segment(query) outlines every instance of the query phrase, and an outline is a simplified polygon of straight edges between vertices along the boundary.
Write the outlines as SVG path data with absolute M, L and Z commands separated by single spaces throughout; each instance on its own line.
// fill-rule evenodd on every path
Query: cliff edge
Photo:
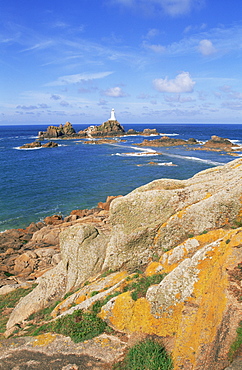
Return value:
M 174 370 L 224 370 L 229 364 L 228 354 L 237 335 L 236 330 L 240 324 L 242 309 L 241 299 L 242 293 L 242 159 L 237 159 L 227 164 L 203 171 L 186 180 L 163 179 L 154 181 L 135 190 L 125 196 L 114 199 L 110 205 L 109 218 L 105 223 L 78 223 L 63 230 L 59 235 L 61 262 L 36 280 L 38 284 L 33 291 L 20 300 L 11 314 L 6 327 L 9 334 L 19 325 L 23 327 L 29 316 L 59 300 L 58 304 L 52 311 L 52 320 L 59 320 L 78 311 L 85 312 L 98 306 L 97 316 L 116 332 L 131 336 L 137 334 L 159 338 L 172 356 Z

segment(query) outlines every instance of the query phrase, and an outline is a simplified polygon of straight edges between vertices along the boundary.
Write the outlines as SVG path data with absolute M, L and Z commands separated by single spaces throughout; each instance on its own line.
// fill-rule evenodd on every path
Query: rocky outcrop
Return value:
M 211 149 L 215 149 L 226 150 L 226 151 L 231 150 L 232 147 L 238 147 L 238 145 L 237 144 L 233 144 L 229 139 L 219 137 L 215 135 L 211 137 L 211 139 L 206 142 L 203 146 L 205 148 Z
M 236 330 L 241 319 L 242 309 L 241 305 L 242 221 L 242 158 L 225 165 L 200 172 L 188 180 L 176 180 L 166 179 L 156 180 L 135 190 L 129 194 L 111 201 L 108 220 L 106 205 L 98 204 L 104 208 L 96 215 L 85 216 L 72 222 L 66 227 L 67 222 L 55 225 L 48 225 L 35 232 L 35 236 L 46 238 L 48 228 L 60 229 L 58 235 L 62 259 L 58 265 L 37 279 L 38 286 L 28 295 L 21 299 L 11 314 L 7 325 L 8 333 L 15 329 L 15 325 L 25 322 L 30 314 L 48 306 L 53 300 L 60 299 L 61 301 L 52 313 L 52 317 L 57 318 L 61 315 L 67 315 L 78 309 L 87 310 L 99 302 L 102 307 L 99 316 L 116 331 L 129 335 L 139 332 L 143 335 L 157 336 L 163 341 L 173 358 L 174 370 L 208 370 L 213 369 L 222 370 L 229 365 L 228 358 L 229 349 L 236 337 Z M 145 289 L 139 289 L 139 283 L 160 275 L 159 283 L 153 283 Z M 19 263 L 23 265 L 29 256 L 26 252 Z M 63 298 L 68 291 L 71 295 L 65 299 Z M 72 216 L 79 217 L 77 211 Z M 102 211 L 106 214 L 101 220 Z
M 147 136 L 152 135 L 158 135 L 159 134 L 156 129 L 144 129 L 142 133 L 144 135 L 149 135 Z
M 146 270 L 146 274 L 150 276 L 155 273 L 166 273 L 167 275 L 159 285 L 150 286 L 145 297 L 134 300 L 129 292 L 119 295 L 108 302 L 102 309 L 101 316 L 109 325 L 117 330 L 128 333 L 137 331 L 166 338 L 167 344 L 172 347 L 174 370 L 183 369 L 190 370 L 194 369 L 208 370 L 212 369 L 221 370 L 228 364 L 228 354 L 230 347 L 236 336 L 236 329 L 240 322 L 242 311 L 240 299 L 242 293 L 241 286 L 241 273 L 239 278 L 238 272 L 242 265 L 238 263 L 242 257 L 242 228 L 236 230 L 228 231 L 224 230 L 212 231 L 206 235 L 195 237 L 178 246 L 174 249 L 164 254 L 158 262 L 151 262 Z
M 85 137 L 95 137 L 110 136 L 114 136 L 126 133 L 124 129 L 118 121 L 110 121 L 110 120 L 105 122 L 98 126 L 90 126 L 84 130 L 78 132 L 78 135 Z
M 153 252 L 160 254 L 165 250 L 170 249 L 182 242 L 190 235 L 196 235 L 209 230 L 234 225 L 235 220 L 241 219 L 241 200 L 242 193 L 241 182 L 242 160 L 240 159 L 223 166 L 206 170 L 187 180 L 156 180 L 135 190 L 129 194 L 112 202 L 110 210 L 110 221 L 112 225 L 112 233 L 107 250 L 104 264 L 105 268 L 119 268 L 123 266 L 130 268 L 147 263 Z
M 39 132 L 38 136 L 40 139 L 49 138 L 53 138 L 68 137 L 73 136 L 76 132 L 70 122 L 66 122 L 64 126 L 62 124 L 58 126 L 50 126 L 48 127 L 46 132 L 40 131 L 42 132 Z
M 141 146 L 146 146 L 165 147 L 172 146 L 187 145 L 191 145 L 198 144 L 198 142 L 194 139 L 192 138 L 188 140 L 179 139 L 175 138 L 171 138 L 166 136 L 162 136 L 162 137 L 158 139 L 150 140 L 145 139 L 141 144 L 135 144 Z
M 56 143 L 51 141 L 44 144 L 41 144 L 41 142 L 37 141 L 34 142 L 25 144 L 20 147 L 20 149 L 28 149 L 45 148 L 49 148 L 58 147 L 58 144 Z

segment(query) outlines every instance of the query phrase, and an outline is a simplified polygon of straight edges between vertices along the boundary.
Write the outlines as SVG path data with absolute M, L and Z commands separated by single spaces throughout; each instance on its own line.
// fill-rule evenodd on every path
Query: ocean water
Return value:
M 127 142 L 118 142 L 114 144 L 90 145 L 85 144 L 80 140 L 57 140 L 59 147 L 48 149 L 48 148 L 21 150 L 19 147 L 36 139 L 39 131 L 45 131 L 48 126 L 27 125 L 23 126 L 0 126 L 0 231 L 12 228 L 26 227 L 32 222 L 37 222 L 47 216 L 57 214 L 68 215 L 72 209 L 83 209 L 96 207 L 98 202 L 105 201 L 108 195 L 125 195 L 134 189 L 155 179 L 164 178 L 186 179 L 200 171 L 211 167 L 225 164 L 235 158 L 224 153 L 188 150 L 183 147 L 160 148 L 148 147 L 142 148 L 135 145 L 145 140 L 143 136 L 131 136 L 123 138 Z M 202 142 L 207 141 L 214 134 L 228 139 L 242 146 L 242 125 L 226 125 L 192 124 L 188 125 L 176 124 L 129 124 L 123 125 L 126 131 L 131 127 L 140 132 L 145 128 L 156 128 L 159 133 L 172 137 L 187 139 L 192 137 Z M 86 128 L 88 125 L 73 125 L 76 131 Z M 147 139 L 154 139 L 158 136 L 152 136 Z M 155 151 L 159 152 L 163 155 L 156 155 Z M 153 161 L 158 165 L 149 165 Z

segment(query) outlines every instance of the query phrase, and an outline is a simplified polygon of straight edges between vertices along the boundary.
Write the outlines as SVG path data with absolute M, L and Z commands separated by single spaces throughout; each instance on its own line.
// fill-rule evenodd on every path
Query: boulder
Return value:
M 58 225 L 62 223 L 63 223 L 63 221 L 62 216 L 58 215 L 51 215 L 53 216 L 49 216 L 44 219 L 44 222 L 48 225 Z
M 234 144 L 229 140 L 225 138 L 223 138 L 219 137 L 215 135 L 211 137 L 211 139 L 206 142 L 203 146 L 205 148 L 213 148 L 223 150 L 231 150 L 232 147 L 236 147 L 239 145 L 235 144 Z
M 43 139 L 44 138 L 59 138 L 65 136 L 71 136 L 75 134 L 76 133 L 70 122 L 66 122 L 64 126 L 62 124 L 58 126 L 52 126 L 52 125 L 48 127 L 46 132 L 42 132 L 44 131 L 39 132 L 38 137 Z
M 35 142 L 25 144 L 21 146 L 20 145 L 20 149 L 29 149 L 40 148 L 42 146 L 40 142 L 39 141 L 35 141 Z
M 172 138 L 171 138 L 167 136 L 162 136 L 162 137 L 158 139 L 150 140 L 145 139 L 141 144 L 137 144 L 135 145 L 144 146 L 150 146 L 161 147 L 176 146 L 190 144 L 197 144 L 197 143 L 196 139 L 195 141 L 190 139 L 187 141 L 182 139 Z
M 104 268 L 119 268 L 124 265 L 128 268 L 133 268 L 147 263 L 150 257 L 154 253 L 162 254 L 164 250 L 170 249 L 182 242 L 190 235 L 197 235 L 205 231 L 231 225 L 235 227 L 235 222 L 241 222 L 241 202 L 242 190 L 241 185 L 242 159 L 238 159 L 223 166 L 209 169 L 201 172 L 187 180 L 173 180 L 163 179 L 154 181 L 137 189 L 125 196 L 112 201 L 110 209 L 110 221 L 112 225 L 112 234 L 107 248 Z
M 100 208 L 104 210 L 109 211 L 111 203 L 113 200 L 119 197 L 122 197 L 122 195 L 118 195 L 120 196 L 108 196 L 106 200 L 106 202 L 102 203 L 104 202 L 99 202 L 98 204 L 98 208 Z
M 42 144 L 42 147 L 47 148 L 59 147 L 58 146 L 58 144 L 52 141 L 50 141 L 44 144 Z
M 119 135 L 125 133 L 124 129 L 118 121 L 110 121 L 110 120 L 105 122 L 98 126 L 90 126 L 86 129 L 82 131 L 79 131 L 78 134 L 85 137 L 86 136 L 93 137 L 108 136 L 112 136 Z
M 25 297 L 21 298 L 19 302 L 14 309 L 11 314 L 8 322 L 6 326 L 7 331 L 9 331 L 18 323 L 22 322 L 33 313 L 38 311 L 46 307 L 54 301 L 61 298 L 65 292 L 66 288 L 66 271 L 61 261 L 57 266 L 50 270 L 46 272 L 43 276 L 39 277 L 37 281 L 38 285 L 34 290 Z
M 148 129 L 144 129 L 142 133 L 144 135 L 158 135 L 159 134 L 156 129 L 152 129 L 146 128 Z
M 60 235 L 60 246 L 63 264 L 67 274 L 67 292 L 74 287 L 79 285 L 96 274 L 101 271 L 105 255 L 105 252 L 108 239 L 105 234 L 104 234 L 93 225 L 78 225 L 78 224 L 65 229 Z
M 129 291 L 110 300 L 102 309 L 100 316 L 115 330 L 130 334 L 138 332 L 166 338 L 166 343 L 172 353 L 174 370 L 184 369 L 189 370 L 208 370 L 212 369 L 221 370 L 228 366 L 228 353 L 231 345 L 236 337 L 236 330 L 241 319 L 242 309 L 240 299 L 242 293 L 241 288 L 242 228 L 234 230 L 228 230 L 212 231 L 206 235 L 195 238 L 190 242 L 177 247 L 176 252 L 172 251 L 166 252 L 156 265 L 161 273 L 166 271 L 167 275 L 160 284 L 151 286 L 148 290 L 145 297 L 133 300 Z M 148 266 L 147 273 L 152 272 Z

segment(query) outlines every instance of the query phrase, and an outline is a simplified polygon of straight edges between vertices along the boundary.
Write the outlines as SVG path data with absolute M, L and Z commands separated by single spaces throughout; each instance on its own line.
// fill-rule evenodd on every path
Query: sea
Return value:
M 167 178 L 180 179 L 186 179 L 203 170 L 226 163 L 236 158 L 224 153 L 218 152 L 193 150 L 183 146 L 164 148 L 136 146 L 145 139 L 151 140 L 157 138 L 161 135 L 184 139 L 194 138 L 202 143 L 210 139 L 213 134 L 230 140 L 235 144 L 242 146 L 242 124 L 144 124 L 133 124 L 123 124 L 125 131 L 131 128 L 142 132 L 145 128 L 156 129 L 159 134 L 147 137 L 138 135 L 127 136 L 120 138 L 115 138 L 115 143 L 109 144 L 85 144 L 83 140 L 72 139 L 66 140 L 54 140 L 59 144 L 56 148 L 20 149 L 21 145 L 35 141 L 39 131 L 47 130 L 47 125 L 28 125 L 0 126 L 0 232 L 14 228 L 25 228 L 32 222 L 37 222 L 42 220 L 47 216 L 55 214 L 66 216 L 74 209 L 89 209 L 97 207 L 98 202 L 104 202 L 108 196 L 125 195 L 140 186 L 157 179 Z M 72 125 L 78 133 L 89 125 Z

